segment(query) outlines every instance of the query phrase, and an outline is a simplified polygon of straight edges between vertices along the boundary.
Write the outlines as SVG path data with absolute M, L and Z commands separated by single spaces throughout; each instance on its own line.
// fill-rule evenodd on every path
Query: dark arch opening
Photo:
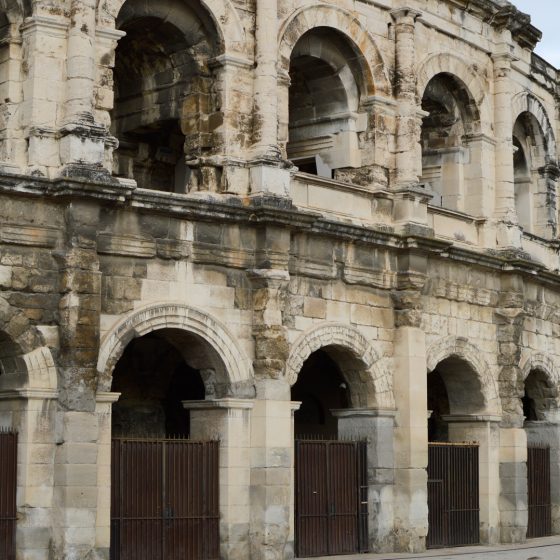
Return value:
M 349 407 L 349 396 L 346 382 L 336 362 L 323 350 L 317 350 L 305 362 L 298 377 L 298 381 L 293 385 L 291 394 L 292 400 L 301 402 L 301 407 L 294 413 L 295 431 L 296 436 L 314 436 L 332 438 L 337 437 L 337 419 L 331 414 L 331 410 L 343 409 Z
M 538 369 L 534 369 L 528 375 L 524 383 L 524 393 L 522 399 L 523 412 L 525 419 L 525 423 L 546 420 L 547 412 L 555 408 L 557 403 L 557 390 L 553 388 L 549 381 L 546 373 Z
M 429 413 L 428 424 L 428 431 L 429 441 L 440 442 L 448 441 L 449 435 L 446 416 L 451 415 L 461 416 L 485 413 L 486 404 L 480 381 L 475 371 L 467 362 L 460 358 L 453 356 L 440 362 L 434 370 L 428 373 L 427 382 L 427 404 Z
M 357 114 L 364 85 L 363 80 L 365 68 L 361 57 L 348 39 L 339 32 L 331 28 L 319 27 L 305 33 L 298 41 L 291 55 L 290 66 L 289 113 L 287 155 L 301 171 L 332 179 L 335 170 L 360 166 L 359 156 Z
M 119 400 L 112 407 L 112 428 L 114 437 L 155 437 L 188 436 L 190 432 L 189 412 L 182 407 L 182 400 L 203 400 L 205 396 L 205 387 L 199 371 L 187 364 L 182 353 L 172 341 L 167 340 L 165 331 L 155 331 L 130 342 L 116 366 L 113 375 L 113 391 L 121 393 Z
M 476 187 L 470 180 L 477 175 L 467 171 L 471 164 L 471 139 L 480 127 L 480 117 L 476 105 L 465 84 L 458 78 L 448 73 L 440 73 L 432 78 L 428 84 L 422 98 L 422 109 L 429 114 L 423 120 L 421 135 L 422 157 L 422 180 L 430 185 L 434 192 L 433 205 L 466 212 L 469 206 L 468 201 L 469 191 Z
M 120 142 L 114 156 L 114 171 L 117 176 L 134 179 L 139 187 L 170 192 L 186 193 L 198 157 L 213 150 L 213 131 L 221 122 L 219 118 L 213 118 L 216 104 L 212 75 L 207 61 L 215 55 L 219 44 L 217 35 L 198 3 L 164 2 L 152 5 L 133 0 L 124 3 L 116 23 L 127 34 L 119 42 L 115 53 L 114 85 L 115 99 L 112 114 L 112 132 Z

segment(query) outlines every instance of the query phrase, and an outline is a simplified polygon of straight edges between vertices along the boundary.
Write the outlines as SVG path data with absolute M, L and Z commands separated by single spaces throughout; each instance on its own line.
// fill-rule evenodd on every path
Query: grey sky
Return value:
M 557 68 L 560 68 L 560 35 L 558 27 L 558 22 L 560 18 L 560 4 L 559 0 L 509 0 L 522 11 L 531 15 L 533 24 L 543 32 L 543 38 L 536 48 L 537 53 Z

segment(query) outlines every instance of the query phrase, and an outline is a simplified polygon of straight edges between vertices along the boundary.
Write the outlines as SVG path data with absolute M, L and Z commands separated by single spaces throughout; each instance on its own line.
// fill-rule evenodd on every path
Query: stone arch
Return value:
M 391 90 L 390 81 L 385 71 L 386 66 L 377 45 L 365 26 L 348 11 L 338 6 L 323 6 L 309 5 L 296 10 L 285 22 L 280 29 L 278 38 L 279 52 L 279 66 L 282 74 L 288 76 L 289 72 L 291 53 L 301 37 L 306 33 L 316 28 L 331 28 L 343 34 L 350 42 L 366 63 L 364 69 L 364 78 L 367 95 L 376 95 L 391 96 Z
M 305 362 L 315 351 L 322 349 L 328 351 L 336 359 L 337 354 L 345 354 L 345 367 L 341 367 L 342 373 L 348 383 L 353 406 L 370 407 L 385 409 L 394 409 L 395 404 L 393 390 L 392 375 L 381 357 L 358 329 L 342 324 L 330 323 L 317 326 L 302 334 L 292 345 L 285 369 L 285 375 L 290 385 L 294 385 Z
M 524 382 L 532 371 L 536 370 L 543 371 L 552 387 L 560 387 L 560 374 L 554 360 L 548 355 L 538 352 L 532 352 L 527 350 L 522 353 L 519 364 L 520 381 Z
M 485 414 L 500 415 L 501 411 L 500 399 L 497 382 L 493 375 L 491 369 L 479 350 L 465 338 L 451 336 L 434 342 L 428 349 L 427 354 L 427 371 L 430 373 L 434 371 L 441 362 L 451 358 L 457 358 L 467 363 L 475 374 L 480 385 L 480 390 L 484 400 Z
M 493 121 L 492 110 L 487 93 L 488 87 L 481 75 L 474 65 L 470 65 L 465 61 L 456 55 L 448 53 L 437 53 L 428 56 L 418 67 L 417 80 L 417 93 L 418 103 L 421 103 L 425 91 L 429 83 L 436 75 L 444 73 L 452 76 L 461 81 L 472 98 L 475 105 L 480 115 L 481 126 L 485 126 L 489 127 Z M 490 130 L 483 130 L 483 132 L 490 132 Z
M 556 143 L 554 131 L 544 105 L 535 96 L 528 92 L 522 92 L 514 96 L 512 103 L 512 122 L 515 123 L 521 114 L 526 112 L 532 115 L 538 123 L 544 136 L 546 143 L 546 156 L 553 161 L 556 157 Z
M 119 321 L 102 339 L 97 366 L 98 376 L 98 392 L 111 391 L 112 372 L 128 343 L 133 339 L 157 330 L 166 329 L 193 335 L 207 345 L 209 352 L 208 358 L 212 366 L 217 383 L 226 387 L 225 392 L 234 395 L 250 392 L 253 385 L 253 374 L 251 361 L 239 347 L 234 337 L 223 324 L 203 311 L 181 303 L 166 303 L 151 304 L 129 314 Z
M 206 17 L 210 20 L 219 37 L 219 41 L 223 48 L 224 53 L 235 51 L 240 49 L 245 37 L 245 31 L 239 16 L 231 1 L 232 0 L 199 0 L 201 6 L 204 10 Z M 107 19 L 111 21 L 116 21 L 118 15 L 126 0 L 112 0 L 103 4 L 103 13 L 99 13 L 97 17 Z M 177 0 L 178 4 L 187 0 Z M 157 8 L 157 3 L 153 3 L 159 11 L 162 8 Z
M 10 305 L 10 304 L 0 297 L 0 391 L 6 391 L 28 389 L 57 390 L 57 372 L 50 349 L 45 345 L 38 329 L 31 324 L 24 313 Z

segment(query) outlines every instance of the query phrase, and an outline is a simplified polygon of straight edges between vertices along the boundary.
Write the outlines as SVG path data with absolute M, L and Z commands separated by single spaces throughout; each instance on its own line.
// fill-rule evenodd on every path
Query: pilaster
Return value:
M 510 247 L 519 248 L 521 244 L 521 231 L 519 227 L 515 206 L 514 174 L 513 159 L 513 143 L 512 92 L 513 88 L 510 78 L 512 63 L 515 60 L 511 53 L 512 47 L 507 41 L 500 45 L 499 51 L 492 56 L 494 67 L 494 127 L 496 143 L 495 152 L 495 192 L 496 196 L 495 211 L 495 219 L 497 223 L 497 244 L 503 248 Z

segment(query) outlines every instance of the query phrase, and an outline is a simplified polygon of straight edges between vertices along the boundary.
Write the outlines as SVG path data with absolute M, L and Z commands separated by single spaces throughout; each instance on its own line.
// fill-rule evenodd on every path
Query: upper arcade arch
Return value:
M 294 385 L 305 362 L 316 351 L 323 350 L 337 363 L 347 383 L 353 408 L 368 407 L 383 409 L 394 409 L 395 403 L 394 399 L 392 377 L 383 360 L 368 341 L 356 328 L 341 324 L 330 323 L 317 326 L 302 334 L 293 344 L 286 365 L 285 374 L 290 385 Z
M 474 106 L 470 112 L 476 111 L 480 119 L 474 132 L 480 132 L 491 135 L 491 127 L 493 120 L 492 108 L 490 102 L 489 87 L 479 72 L 458 56 L 448 53 L 438 53 L 430 55 L 418 65 L 417 82 L 417 96 L 419 104 L 422 99 L 430 81 L 439 74 L 447 74 L 461 81 Z
M 303 35 L 316 28 L 331 28 L 346 36 L 351 41 L 362 66 L 362 74 L 365 85 L 365 94 L 372 95 L 391 96 L 390 80 L 385 72 L 385 66 L 382 56 L 373 39 L 363 24 L 349 12 L 339 6 L 321 6 L 309 5 L 296 10 L 285 22 L 280 28 L 278 41 L 279 49 L 279 67 L 281 72 L 286 78 L 289 74 L 290 62 L 294 48 Z
M 451 336 L 435 342 L 427 349 L 427 370 L 429 374 L 437 369 L 444 369 L 441 373 L 447 388 L 451 413 L 470 414 L 501 415 L 501 407 L 497 383 L 489 366 L 478 349 L 464 338 Z
M 164 19 L 169 20 L 170 14 L 168 8 L 169 4 L 182 5 L 197 9 L 197 14 L 211 24 L 218 37 L 218 41 L 221 46 L 219 54 L 234 52 L 241 50 L 245 35 L 245 31 L 238 14 L 230 0 L 199 0 L 195 2 L 186 2 L 186 0 L 179 0 L 175 2 L 151 3 L 150 7 L 160 13 L 165 9 L 169 15 Z M 128 0 L 111 0 L 100 6 L 97 19 L 106 24 L 113 25 L 122 9 Z
M 253 372 L 250 360 L 238 346 L 233 336 L 224 325 L 203 311 L 180 303 L 163 303 L 149 305 L 131 313 L 119 321 L 102 339 L 97 367 L 98 375 L 98 392 L 107 392 L 111 390 L 113 370 L 129 342 L 154 331 L 165 330 L 169 341 L 184 354 L 189 366 L 205 371 L 207 396 L 241 396 L 246 397 L 254 395 Z
M 546 158 L 555 159 L 556 149 L 556 143 L 554 131 L 544 105 L 533 95 L 527 92 L 522 92 L 514 96 L 512 103 L 512 122 L 516 122 L 519 117 L 524 113 L 529 113 L 535 118 L 540 127 L 544 136 L 545 142 Z

